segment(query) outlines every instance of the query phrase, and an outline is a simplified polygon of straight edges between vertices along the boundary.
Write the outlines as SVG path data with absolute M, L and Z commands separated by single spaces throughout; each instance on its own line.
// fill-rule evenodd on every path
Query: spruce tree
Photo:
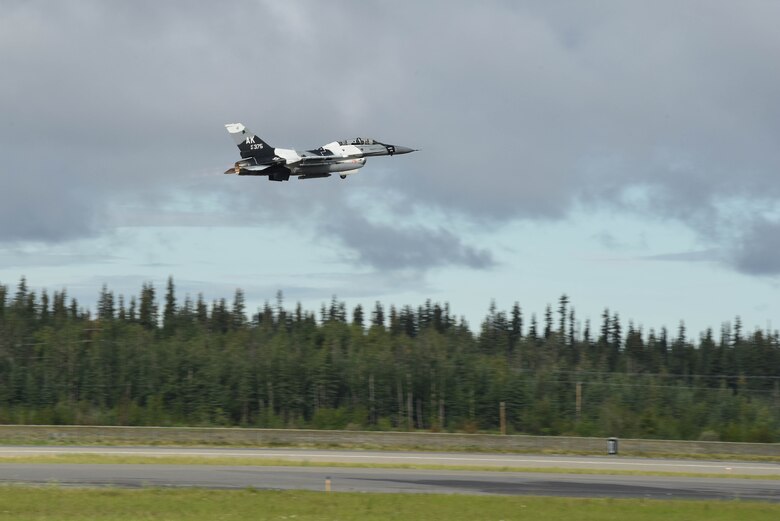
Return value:
M 362 329 L 363 328 L 364 316 L 362 306 L 359 304 L 357 304 L 353 311 L 353 324 L 358 327 Z
M 544 329 L 544 339 L 548 339 L 552 333 L 552 322 L 553 324 L 552 311 L 551 306 L 548 304 L 545 309 L 545 314 L 544 318 L 545 322 Z
M 246 325 L 245 295 L 242 289 L 238 288 L 235 290 L 233 302 L 230 314 L 231 329 L 236 330 L 242 330 Z M 283 312 L 281 296 L 281 292 L 279 292 L 278 297 L 280 316 Z
M 163 330 L 168 334 L 174 333 L 176 325 L 176 321 L 177 307 L 173 277 L 169 276 L 167 280 L 166 288 L 165 303 L 163 313 Z
M 566 337 L 566 321 L 568 317 L 567 312 L 569 301 L 569 297 L 564 293 L 559 299 L 559 305 L 558 309 L 559 319 L 559 326 L 558 330 L 560 337 L 562 343 Z
M 114 319 L 115 315 L 114 296 L 112 292 L 108 290 L 106 285 L 103 284 L 98 300 L 97 311 L 99 320 L 109 321 Z
M 379 301 L 376 301 L 374 309 L 372 313 L 372 325 L 377 327 L 384 328 L 385 319 L 384 317 L 384 313 L 382 305 Z
M 523 319 L 521 307 L 517 301 L 513 305 L 511 315 L 510 344 L 510 350 L 514 352 L 517 348 L 519 343 L 522 338 Z
M 155 297 L 155 290 L 151 282 L 145 282 L 142 286 L 138 314 L 138 322 L 145 328 L 151 330 L 156 330 L 158 326 L 158 309 Z

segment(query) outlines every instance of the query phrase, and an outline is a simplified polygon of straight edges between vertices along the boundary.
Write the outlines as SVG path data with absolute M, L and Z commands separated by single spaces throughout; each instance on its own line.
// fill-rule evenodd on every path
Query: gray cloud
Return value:
M 4 186 L 0 191 L 0 242 L 33 240 L 58 241 L 76 238 L 93 234 L 100 228 L 99 222 L 103 212 L 102 204 L 95 206 L 89 191 L 82 191 L 77 187 L 79 180 L 63 171 L 59 165 L 52 164 L 49 171 L 43 172 L 33 169 L 0 167 Z
M 408 9 L 384 3 L 337 3 L 324 10 L 318 2 L 239 2 L 180 6 L 151 2 L 120 4 L 86 1 L 53 6 L 30 2 L 10 3 L 0 21 L 0 68 L 11 81 L 0 82 L 0 167 L 4 185 L 0 193 L 0 241 L 58 241 L 97 234 L 111 226 L 117 205 L 152 211 L 178 202 L 218 206 L 235 214 L 237 222 L 271 219 L 309 228 L 330 209 L 350 205 L 349 192 L 372 186 L 394 196 L 402 206 L 454 213 L 475 223 L 564 218 L 574 206 L 608 207 L 687 224 L 713 249 L 723 248 L 728 265 L 750 274 L 780 274 L 779 251 L 758 237 L 778 231 L 762 215 L 776 209 L 780 163 L 780 69 L 774 67 L 780 36 L 776 28 L 780 4 L 759 1 L 657 2 L 644 5 L 616 0 L 597 4 L 520 2 L 427 2 Z M 361 180 L 275 184 L 217 175 L 235 160 L 235 151 L 221 124 L 239 119 L 278 146 L 309 147 L 358 133 L 424 149 L 410 161 L 370 162 Z M 429 265 L 441 250 L 455 264 L 483 269 L 493 263 L 490 253 L 467 245 L 451 230 L 418 227 L 398 213 L 389 221 L 365 221 L 352 228 L 327 230 L 355 253 L 357 262 L 376 267 Z
M 648 255 L 650 256 L 640 257 L 645 260 L 668 261 L 697 262 L 721 262 L 723 259 L 723 254 L 720 250 L 710 249 L 707 250 L 680 252 L 656 255 Z
M 420 227 L 408 228 L 372 222 L 361 216 L 353 215 L 323 225 L 323 230 L 327 233 L 333 235 L 355 254 L 358 264 L 369 266 L 379 271 L 412 270 L 425 270 L 446 266 L 462 266 L 478 269 L 487 269 L 495 266 L 495 261 L 489 251 L 468 246 L 463 241 L 450 231 L 442 228 L 432 229 Z
M 615 250 L 620 249 L 625 247 L 625 244 L 619 240 L 611 233 L 607 231 L 602 231 L 591 236 L 591 239 L 602 245 L 604 247 L 608 249 Z
M 30 251 L 21 251 L 17 249 L 8 249 L 0 248 L 0 268 L 15 268 L 48 267 L 82 264 L 87 262 L 96 263 L 112 263 L 121 260 L 117 257 L 101 253 L 91 252 L 89 254 L 68 252 Z
M 780 273 L 780 223 L 763 220 L 756 220 L 745 233 L 740 235 L 736 244 L 731 252 L 733 265 L 741 272 L 753 275 L 772 275 Z

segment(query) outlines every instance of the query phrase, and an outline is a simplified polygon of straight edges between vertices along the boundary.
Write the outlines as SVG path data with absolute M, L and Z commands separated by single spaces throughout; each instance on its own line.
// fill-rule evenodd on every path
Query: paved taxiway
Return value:
M 0 483 L 33 484 L 57 483 L 64 486 L 177 487 L 284 489 L 324 490 L 326 478 L 331 478 L 333 491 L 536 495 L 591 497 L 678 499 L 741 499 L 780 502 L 780 481 L 758 479 L 638 476 L 578 475 L 554 472 L 554 468 L 607 469 L 735 474 L 780 474 L 780 465 L 767 463 L 644 459 L 638 458 L 602 457 L 539 456 L 472 453 L 434 453 L 285 449 L 225 449 L 129 447 L 0 447 L 0 456 L 86 453 L 112 455 L 230 457 L 319 462 L 410 463 L 443 466 L 457 466 L 551 468 L 551 473 L 499 472 L 460 470 L 433 470 L 315 467 L 125 464 L 0 464 Z

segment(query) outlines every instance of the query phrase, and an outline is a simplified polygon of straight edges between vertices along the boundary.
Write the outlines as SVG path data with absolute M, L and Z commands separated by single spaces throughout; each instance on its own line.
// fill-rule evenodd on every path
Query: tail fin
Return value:
M 253 157 L 259 160 L 274 157 L 274 148 L 265 142 L 240 123 L 234 123 L 224 125 L 233 138 L 241 153 L 241 158 L 248 158 Z

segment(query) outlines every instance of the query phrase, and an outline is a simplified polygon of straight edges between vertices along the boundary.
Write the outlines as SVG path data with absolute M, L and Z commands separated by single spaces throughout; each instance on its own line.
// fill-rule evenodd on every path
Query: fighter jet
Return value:
M 404 154 L 416 151 L 412 148 L 382 143 L 370 138 L 358 138 L 332 142 L 315 149 L 301 152 L 291 149 L 273 148 L 239 122 L 224 125 L 239 148 L 242 159 L 236 162 L 233 167 L 223 173 L 228 174 L 266 176 L 271 181 L 288 181 L 291 175 L 303 179 L 329 177 L 334 173 L 338 173 L 342 179 L 355 173 L 366 164 L 366 157 Z

